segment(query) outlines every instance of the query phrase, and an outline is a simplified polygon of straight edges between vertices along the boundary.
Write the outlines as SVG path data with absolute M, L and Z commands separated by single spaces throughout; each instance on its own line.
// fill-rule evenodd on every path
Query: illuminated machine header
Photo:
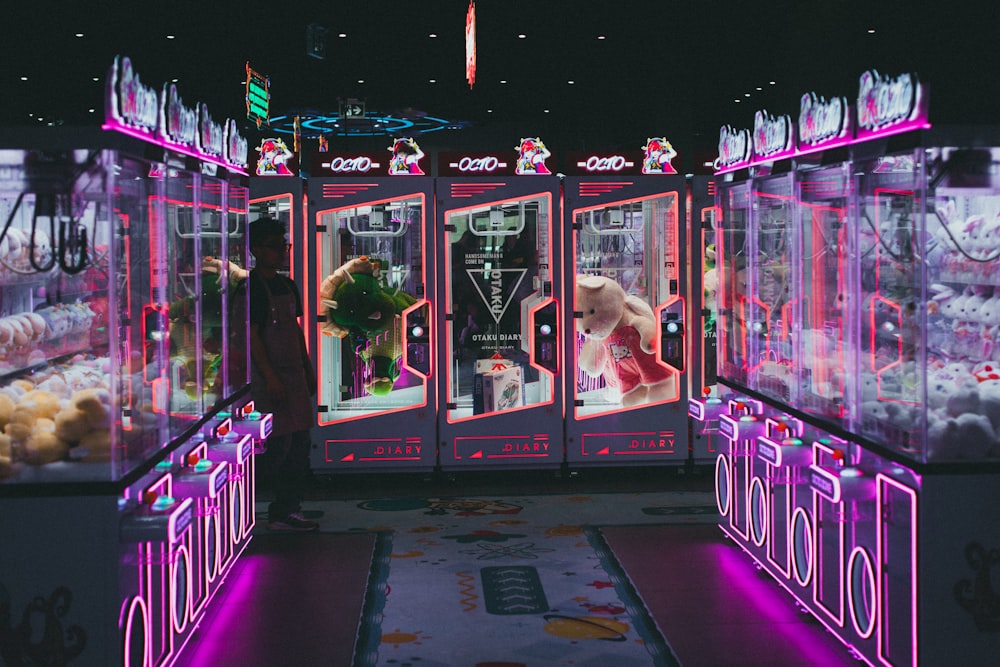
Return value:
M 229 118 L 221 125 L 212 120 L 206 105 L 198 104 L 193 108 L 185 106 L 174 84 L 164 84 L 160 92 L 143 84 L 133 69 L 131 61 L 128 57 L 117 56 L 109 71 L 106 87 L 106 111 L 103 129 L 117 131 L 163 147 L 169 150 L 188 155 L 245 175 L 248 162 L 248 141 L 240 135 L 235 121 Z
M 311 175 L 318 177 L 330 176 L 345 177 L 402 176 L 417 176 L 426 175 L 422 163 L 425 154 L 413 138 L 401 138 L 393 141 L 385 153 L 372 153 L 364 152 L 342 153 L 319 152 L 312 155 Z
M 514 148 L 516 156 L 505 152 L 501 154 L 487 153 L 442 152 L 438 154 L 438 176 L 497 176 L 520 175 L 528 176 L 553 174 L 546 162 L 552 155 L 539 137 L 521 138 L 519 145 Z
M 720 174 L 763 163 L 915 130 L 929 128 L 927 87 L 919 82 L 915 74 L 903 74 L 895 78 L 883 76 L 872 69 L 861 75 L 854 113 L 844 97 L 828 100 L 811 92 L 802 96 L 797 126 L 789 116 L 772 116 L 765 111 L 756 112 L 753 130 L 738 130 L 728 125 L 721 127 L 715 171 Z
M 564 170 L 568 175 L 592 176 L 597 175 L 666 175 L 678 173 L 671 161 L 677 157 L 677 152 L 665 137 L 648 138 L 640 149 L 628 151 L 619 151 L 611 153 L 599 153 L 574 151 L 567 153 Z

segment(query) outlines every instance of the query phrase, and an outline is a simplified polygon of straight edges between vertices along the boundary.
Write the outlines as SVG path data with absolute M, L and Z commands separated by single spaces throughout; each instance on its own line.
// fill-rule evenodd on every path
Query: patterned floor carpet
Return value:
M 390 497 L 360 501 L 342 500 L 309 501 L 308 508 L 318 514 L 322 532 L 374 532 L 379 535 L 353 664 L 374 667 L 517 667 L 521 666 L 626 667 L 679 665 L 670 647 L 641 603 L 598 530 L 600 526 L 716 522 L 715 500 L 709 491 L 673 491 L 667 492 L 451 497 Z

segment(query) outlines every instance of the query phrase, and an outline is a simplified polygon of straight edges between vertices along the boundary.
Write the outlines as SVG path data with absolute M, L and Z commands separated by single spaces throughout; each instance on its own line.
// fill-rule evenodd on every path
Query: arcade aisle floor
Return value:
M 413 475 L 315 478 L 305 508 L 321 525 L 319 534 L 271 534 L 263 529 L 264 497 L 258 503 L 258 532 L 178 663 L 186 667 L 272 664 L 392 667 L 664 667 L 793 666 L 828 667 L 862 664 L 812 617 L 797 610 L 791 599 L 718 530 L 711 475 L 656 468 L 584 471 L 567 477 L 548 472 L 461 473 L 451 478 Z

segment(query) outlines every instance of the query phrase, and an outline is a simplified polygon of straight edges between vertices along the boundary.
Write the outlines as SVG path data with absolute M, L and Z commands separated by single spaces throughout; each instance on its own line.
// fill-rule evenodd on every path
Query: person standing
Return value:
M 236 303 L 244 302 L 241 290 L 249 289 L 249 333 L 251 357 L 251 397 L 257 409 L 273 415 L 272 431 L 260 467 L 271 479 L 274 496 L 268 508 L 267 530 L 305 533 L 318 530 L 318 523 L 304 518 L 301 505 L 309 475 L 310 430 L 314 420 L 314 398 L 317 386 L 315 371 L 306 349 L 304 332 L 298 322 L 303 313 L 300 292 L 292 280 L 278 271 L 285 267 L 291 245 L 287 241 L 284 223 L 262 216 L 249 225 L 249 248 L 255 259 L 255 267 L 236 289 Z

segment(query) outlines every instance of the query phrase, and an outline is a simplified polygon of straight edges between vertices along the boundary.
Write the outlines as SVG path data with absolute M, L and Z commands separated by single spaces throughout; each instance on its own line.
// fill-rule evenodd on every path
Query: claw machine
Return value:
M 766 338 L 776 320 L 750 316 L 744 345 L 726 346 L 727 359 L 749 349 L 747 382 L 730 380 L 724 365 L 719 376 L 761 402 L 766 430 L 740 452 L 749 474 L 728 477 L 727 497 L 742 505 L 738 532 L 732 520 L 721 527 L 807 610 L 864 661 L 871 665 L 983 664 L 1000 649 L 988 554 L 995 550 L 1000 514 L 989 501 L 1000 482 L 995 325 L 1000 197 L 1000 135 L 992 128 L 930 127 L 926 85 L 911 73 L 888 77 L 871 70 L 861 75 L 854 108 L 842 101 L 803 96 L 796 154 L 792 159 L 795 234 L 786 236 L 793 269 L 786 284 L 791 326 L 790 356 L 778 337 Z M 775 254 L 754 252 L 773 240 L 780 208 L 762 198 L 782 194 L 764 179 L 749 179 L 753 188 L 748 227 L 747 302 L 771 303 Z M 732 420 L 732 433 L 750 433 L 741 420 Z M 852 112 L 853 128 L 835 122 Z M 724 247 L 722 266 L 736 265 Z M 780 435 L 772 425 L 781 419 L 787 425 Z M 826 135 L 823 146 L 809 141 Z
M 307 287 L 306 310 L 317 320 L 308 339 L 317 366 L 318 388 L 317 424 L 313 433 L 313 469 L 336 472 L 394 470 L 431 470 L 436 466 L 437 398 L 435 383 L 434 238 L 434 183 L 424 164 L 424 153 L 413 138 L 399 138 L 380 153 L 315 153 L 309 183 L 309 218 L 298 276 Z
M 718 420 L 706 418 L 706 411 L 718 410 L 722 403 L 717 382 L 717 341 L 718 281 L 716 233 L 716 224 L 719 217 L 715 199 L 717 181 L 710 175 L 696 173 L 688 179 L 688 232 L 692 257 L 688 265 L 690 273 L 689 281 L 691 297 L 689 321 L 697 323 L 690 341 L 693 370 L 689 375 L 689 415 L 692 419 L 691 440 L 691 460 L 694 465 L 713 464 L 718 453 Z
M 435 241 L 441 248 L 439 298 L 442 305 L 438 319 L 440 359 L 439 388 L 441 399 L 439 426 L 440 467 L 444 470 L 503 468 L 553 468 L 563 464 L 562 297 L 561 242 L 554 228 L 560 218 L 560 182 L 548 163 L 551 155 L 540 137 L 525 138 L 510 152 L 466 154 L 445 152 L 439 153 L 437 187 L 439 213 Z
M 239 351 L 228 348 L 228 269 L 222 258 L 245 263 L 240 241 L 246 222 L 246 146 L 233 121 L 216 123 L 205 106 L 186 107 L 173 84 L 157 89 L 143 84 L 129 57 L 117 57 L 108 74 L 105 124 L 100 128 L 44 128 L 0 137 L 0 340 L 0 531 L 16 537 L 0 544 L 0 652 L 6 664 L 169 665 L 176 661 L 251 535 L 246 530 L 233 537 L 228 523 L 234 509 L 227 486 L 234 469 L 206 447 L 198 430 L 220 410 L 238 400 L 245 383 L 225 377 Z
M 567 249 L 567 311 L 564 319 L 566 332 L 567 461 L 570 466 L 685 465 L 689 459 L 688 398 L 691 367 L 689 326 L 685 179 L 671 164 L 677 153 L 665 137 L 649 138 L 641 149 L 610 154 L 569 154 L 566 164 L 564 241 Z

